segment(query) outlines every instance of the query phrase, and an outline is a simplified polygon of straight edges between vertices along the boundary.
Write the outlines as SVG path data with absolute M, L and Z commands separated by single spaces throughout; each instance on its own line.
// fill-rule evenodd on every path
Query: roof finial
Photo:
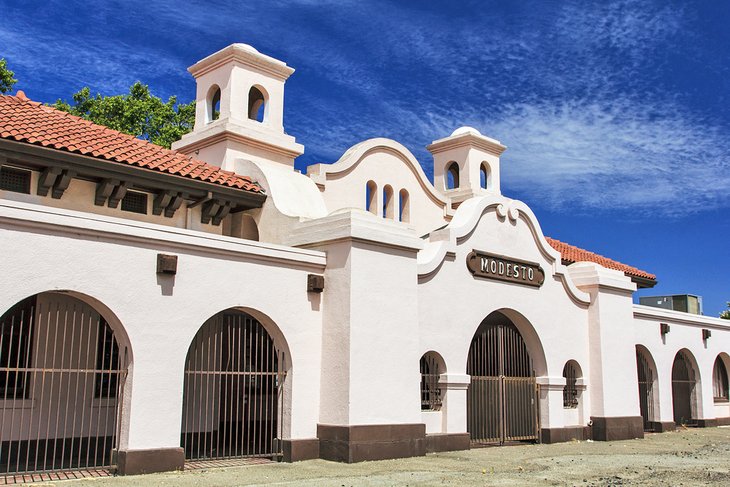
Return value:
M 19 90 L 16 93 L 16 97 L 23 101 L 29 101 L 29 99 L 24 92 L 25 91 Z

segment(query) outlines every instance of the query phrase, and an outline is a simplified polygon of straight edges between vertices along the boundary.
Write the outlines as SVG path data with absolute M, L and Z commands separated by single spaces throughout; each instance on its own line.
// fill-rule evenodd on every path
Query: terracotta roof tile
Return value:
M 20 91 L 17 96 L 0 95 L 0 137 L 94 157 L 106 160 L 240 189 L 248 192 L 263 193 L 262 188 L 248 177 L 233 173 L 174 151 L 108 128 L 27 99 Z
M 630 277 L 635 277 L 652 280 L 656 280 L 656 275 L 647 272 L 605 257 L 578 247 L 568 244 L 552 238 L 546 237 L 546 239 L 551 246 L 560 253 L 564 263 L 568 264 L 583 261 L 595 262 L 607 268 L 621 271 Z

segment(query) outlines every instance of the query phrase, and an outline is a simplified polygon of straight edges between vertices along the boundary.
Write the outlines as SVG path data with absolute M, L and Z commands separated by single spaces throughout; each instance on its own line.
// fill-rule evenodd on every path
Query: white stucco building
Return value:
M 730 328 L 727 321 L 631 304 L 634 290 L 657 282 L 651 274 L 546 237 L 529 206 L 500 193 L 500 157 L 506 146 L 468 126 L 431 143 L 435 182 L 429 181 L 416 158 L 396 140 L 370 139 L 351 147 L 335 163 L 312 166 L 302 175 L 292 165 L 305 148 L 283 130 L 284 84 L 294 69 L 243 44 L 233 44 L 189 68 L 197 83 L 196 127 L 168 151 L 29 101 L 23 94 L 0 97 L 0 315 L 0 474 L 98 468 L 129 474 L 182 468 L 187 461 L 264 456 L 289 461 L 317 458 L 351 462 L 518 441 L 609 440 L 642 437 L 645 430 L 665 431 L 679 422 L 703 426 L 730 424 L 727 371 L 730 364 Z

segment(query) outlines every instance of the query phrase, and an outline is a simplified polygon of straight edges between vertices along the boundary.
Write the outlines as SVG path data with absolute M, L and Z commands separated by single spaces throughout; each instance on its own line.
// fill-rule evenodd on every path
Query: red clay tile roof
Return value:
M 581 261 L 595 262 L 607 268 L 621 271 L 630 277 L 635 277 L 652 280 L 657 280 L 655 275 L 631 266 L 616 261 L 558 240 L 547 237 L 545 238 L 551 246 L 560 253 L 564 263 L 568 264 Z
M 259 193 L 263 192 L 260 186 L 248 177 L 233 173 L 174 151 L 108 128 L 27 99 L 20 90 L 16 96 L 0 96 L 0 138 L 8 139 L 75 153 L 188 178 L 240 189 L 249 192 Z

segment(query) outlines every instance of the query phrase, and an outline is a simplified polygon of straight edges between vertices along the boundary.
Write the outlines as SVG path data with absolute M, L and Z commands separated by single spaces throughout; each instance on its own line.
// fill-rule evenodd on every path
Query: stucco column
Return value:
M 365 211 L 352 209 L 303 223 L 293 231 L 288 244 L 324 251 L 328 254 L 323 297 L 322 359 L 319 437 L 321 458 L 350 462 L 425 454 L 425 425 L 422 421 L 420 403 L 420 380 L 418 342 L 417 273 L 416 255 L 423 243 L 409 226 L 376 216 Z
M 590 371 L 589 382 L 592 386 L 586 391 L 590 393 L 592 430 L 593 438 L 599 440 L 613 440 L 643 437 L 643 421 L 639 412 L 638 382 L 634 329 L 632 294 L 637 287 L 622 272 L 608 269 L 594 263 L 580 262 L 567 267 L 575 284 L 582 290 L 590 294 L 591 300 L 588 314 Z
M 467 433 L 467 419 L 466 415 L 467 405 L 467 391 L 471 381 L 471 376 L 464 374 L 449 374 L 447 373 L 440 376 L 439 384 L 444 392 L 442 404 L 443 422 L 443 431 L 446 433 Z

